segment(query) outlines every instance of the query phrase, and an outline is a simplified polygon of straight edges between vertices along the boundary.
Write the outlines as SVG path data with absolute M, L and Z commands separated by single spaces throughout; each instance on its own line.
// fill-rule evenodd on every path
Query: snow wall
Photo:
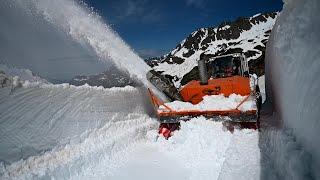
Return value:
M 286 173 L 291 174 L 297 173 L 295 170 L 305 173 L 301 178 L 320 179 L 320 173 L 318 169 L 320 162 L 320 142 L 319 135 L 320 123 L 319 119 L 320 115 L 320 108 L 319 104 L 320 100 L 320 80 L 319 76 L 320 70 L 320 48 L 319 44 L 320 40 L 320 20 L 319 15 L 320 5 L 320 1 L 316 0 L 301 1 L 297 0 L 285 0 L 283 10 L 277 20 L 267 46 L 266 61 L 266 79 L 267 101 L 273 104 L 274 113 L 285 129 L 289 129 L 293 136 L 295 141 L 302 145 L 291 148 L 291 152 L 301 152 L 296 156 L 290 156 L 290 152 L 284 151 L 282 166 L 284 167 L 281 171 L 291 168 L 291 172 Z M 300 169 L 311 171 L 308 175 Z M 278 146 L 278 152 L 285 146 Z M 301 168 L 293 167 L 292 164 L 298 165 Z M 286 139 L 284 141 L 290 144 L 290 140 Z M 287 147 L 292 145 L 286 145 Z

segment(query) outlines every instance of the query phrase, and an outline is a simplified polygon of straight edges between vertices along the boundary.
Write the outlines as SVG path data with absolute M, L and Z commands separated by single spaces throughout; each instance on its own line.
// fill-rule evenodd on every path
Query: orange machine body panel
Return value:
M 200 85 L 200 82 L 195 80 L 191 81 L 187 84 L 180 90 L 180 94 L 185 102 L 189 102 L 193 104 L 197 104 L 203 100 L 202 97 L 208 95 L 214 95 L 223 94 L 227 97 L 233 93 L 245 96 L 250 94 L 250 85 L 249 78 L 240 76 L 234 76 L 230 77 L 215 79 L 209 79 L 207 85 Z

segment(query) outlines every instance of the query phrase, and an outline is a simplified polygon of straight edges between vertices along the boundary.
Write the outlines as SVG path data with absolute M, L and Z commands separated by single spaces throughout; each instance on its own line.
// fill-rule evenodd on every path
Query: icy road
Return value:
M 0 174 L 2 179 L 38 179 L 42 178 L 85 179 L 91 178 L 104 179 L 227 179 L 233 178 L 244 179 L 259 179 L 259 172 L 260 154 L 258 144 L 258 132 L 251 130 L 236 130 L 233 134 L 223 129 L 222 123 L 207 121 L 202 118 L 195 119 L 182 125 L 181 131 L 176 132 L 174 136 L 167 141 L 162 138 L 157 138 L 156 130 L 158 126 L 156 119 L 150 117 L 146 111 L 146 105 L 148 105 L 147 95 L 139 89 L 131 87 L 104 89 L 85 86 L 77 87 L 66 85 L 54 85 L 43 83 L 30 83 L 11 92 L 9 87 L 0 89 L 1 93 L 0 100 L 0 140 L 1 144 L 0 159 L 7 163 L 1 165 Z

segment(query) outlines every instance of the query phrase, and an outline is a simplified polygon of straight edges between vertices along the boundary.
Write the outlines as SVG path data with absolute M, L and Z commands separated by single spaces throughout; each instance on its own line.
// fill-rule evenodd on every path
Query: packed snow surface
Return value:
M 238 110 L 242 111 L 255 110 L 257 109 L 255 100 L 251 96 L 247 99 L 246 100 L 247 96 L 243 96 L 235 94 L 231 94 L 229 97 L 225 97 L 222 93 L 221 95 L 207 95 L 203 97 L 203 100 L 199 103 L 194 105 L 194 104 L 188 102 L 176 101 L 165 103 L 164 102 L 165 105 L 173 110 L 178 111 L 187 111 L 196 110 L 201 111 L 228 110 L 232 110 L 236 109 L 238 105 L 239 105 Z M 158 110 L 159 112 L 168 111 L 168 110 L 165 106 L 161 105 Z M 244 102 L 240 105 L 240 104 L 243 100 Z
M 156 131 L 149 131 L 147 135 L 147 144 L 138 145 L 133 152 L 136 156 L 130 156 L 127 163 L 112 174 L 108 179 L 153 179 L 157 180 L 166 179 L 201 179 L 205 180 L 234 178 L 241 179 L 259 179 L 259 170 L 260 155 L 258 147 L 258 132 L 253 130 L 236 130 L 234 133 L 224 130 L 222 124 L 217 122 L 209 121 L 202 117 L 195 118 L 188 122 L 182 122 L 180 131 L 176 131 L 174 135 L 168 141 L 161 137 L 155 142 L 155 137 Z

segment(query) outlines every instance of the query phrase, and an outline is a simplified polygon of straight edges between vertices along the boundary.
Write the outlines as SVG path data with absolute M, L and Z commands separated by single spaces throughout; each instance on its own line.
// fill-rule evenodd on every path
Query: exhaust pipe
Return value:
M 208 73 L 206 63 L 206 58 L 204 54 L 202 54 L 201 53 L 200 58 L 198 61 L 198 67 L 200 80 L 200 84 L 203 85 L 207 85 L 208 83 Z

